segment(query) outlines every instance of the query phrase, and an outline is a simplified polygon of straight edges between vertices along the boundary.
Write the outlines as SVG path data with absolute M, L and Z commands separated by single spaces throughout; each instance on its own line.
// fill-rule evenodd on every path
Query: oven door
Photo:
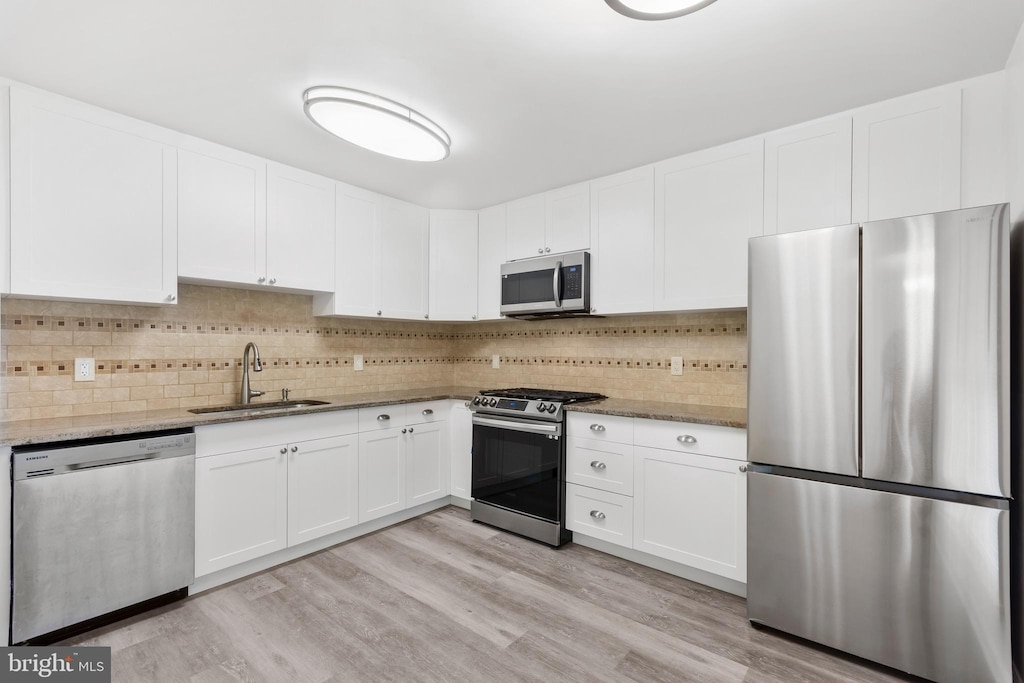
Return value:
M 473 414 L 472 484 L 472 497 L 479 501 L 556 523 L 561 522 L 563 507 L 563 475 L 562 424 L 522 420 Z

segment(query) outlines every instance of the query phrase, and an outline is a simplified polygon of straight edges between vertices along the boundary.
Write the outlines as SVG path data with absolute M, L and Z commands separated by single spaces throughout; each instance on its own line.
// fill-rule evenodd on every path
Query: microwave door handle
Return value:
M 562 306 L 561 297 L 561 275 L 562 261 L 558 261 L 555 266 L 553 276 L 553 288 L 554 304 L 556 308 L 560 308 Z

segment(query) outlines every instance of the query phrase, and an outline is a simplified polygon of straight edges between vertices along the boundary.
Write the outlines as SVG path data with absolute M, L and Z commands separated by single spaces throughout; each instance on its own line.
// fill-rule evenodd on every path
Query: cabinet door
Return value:
M 471 498 L 472 454 L 472 414 L 463 401 L 454 404 L 451 410 L 449 419 L 450 457 L 450 491 L 451 495 L 467 500 Z
M 719 458 L 640 447 L 634 447 L 634 522 L 633 547 L 638 550 L 742 582 L 746 582 L 746 475 L 739 470 L 743 463 Z
M 178 149 L 178 276 L 186 278 L 253 285 L 266 283 L 266 162 L 229 150 L 213 147 L 203 152 Z
M 686 310 L 745 307 L 747 300 L 747 239 L 762 234 L 763 220 L 763 141 L 759 139 L 735 143 L 669 160 L 655 165 L 655 310 Z
M 382 196 L 370 192 L 338 183 L 336 197 L 336 280 L 333 313 L 340 315 L 365 316 L 376 316 L 381 307 L 381 236 Z
M 923 214 L 960 208 L 961 142 L 961 87 L 951 87 L 915 94 L 867 107 L 854 113 L 853 150 L 853 222 L 859 222 Z
M 849 224 L 851 220 L 852 135 L 852 118 L 847 116 L 827 121 L 817 122 L 772 133 L 765 137 L 765 159 L 764 234 L 771 234 Z
M 358 500 L 359 508 L 359 522 L 361 523 L 403 510 L 406 506 L 406 494 L 405 437 L 399 427 L 379 431 L 359 434 L 358 476 L 359 482 Z
M 156 140 L 156 129 L 140 122 L 56 96 L 11 87 L 11 292 L 22 295 L 147 303 L 167 303 L 175 300 L 177 275 L 176 154 L 174 147 Z
M 648 312 L 654 309 L 654 167 L 650 166 L 594 181 L 591 185 L 591 280 L 593 291 L 592 305 L 595 312 L 602 314 Z
M 516 260 L 544 254 L 545 238 L 546 209 L 544 195 L 536 195 L 511 202 L 506 205 L 506 212 L 505 249 L 507 260 Z
M 545 253 L 558 253 L 590 248 L 590 208 L 590 187 L 588 182 L 548 192 L 545 196 L 546 224 L 545 233 Z
M 477 211 L 430 211 L 429 247 L 430 256 L 429 275 L 429 313 L 432 320 L 457 321 L 475 320 L 477 316 L 477 286 L 478 238 Z
M 291 546 L 351 527 L 358 523 L 358 434 L 313 440 L 289 444 L 288 459 L 288 545 Z
M 447 436 L 448 428 L 445 422 L 415 424 L 408 427 L 406 456 L 407 489 L 406 508 L 447 496 L 449 492 L 449 460 L 447 446 Z
M 478 247 L 478 320 L 500 320 L 501 288 L 500 266 L 506 262 L 506 205 L 501 205 L 479 211 Z
M 382 234 L 382 304 L 383 316 L 388 318 L 425 319 L 428 315 L 428 281 L 429 223 L 427 210 L 414 205 L 385 197 L 383 209 Z
M 330 179 L 276 164 L 267 164 L 267 284 L 296 289 L 322 291 L 334 291 L 335 230 L 335 183 Z
M 200 458 L 196 458 L 196 577 L 200 576 L 259 557 L 286 547 L 288 531 L 287 516 L 287 463 L 284 446 L 280 445 Z

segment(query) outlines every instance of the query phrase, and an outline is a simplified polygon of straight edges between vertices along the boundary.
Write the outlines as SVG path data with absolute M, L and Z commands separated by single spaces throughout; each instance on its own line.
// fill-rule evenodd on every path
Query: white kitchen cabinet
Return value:
M 742 461 L 636 446 L 634 452 L 633 545 L 634 549 L 742 582 L 746 582 L 746 484 L 745 465 Z
M 10 89 L 11 293 L 25 296 L 148 303 L 172 303 L 177 296 L 176 150 L 165 141 L 167 131 L 106 111 L 47 93 L 16 87 Z
M 655 310 L 688 310 L 745 307 L 747 302 L 747 240 L 763 232 L 763 140 L 759 137 L 675 158 L 655 165 Z
M 949 210 L 960 208 L 961 172 L 961 108 L 962 92 L 960 86 L 949 86 L 891 100 L 854 111 L 853 119 L 853 223 Z
M 629 548 L 633 546 L 633 499 L 627 496 L 571 483 L 566 483 L 566 525 L 569 530 Z
M 450 484 L 450 495 L 465 500 L 469 500 L 471 496 L 472 474 L 472 414 L 464 401 L 459 401 L 452 404 L 449 420 Z
M 429 423 L 409 424 L 405 442 L 406 474 L 406 508 L 439 499 L 449 495 L 450 483 L 447 425 L 445 421 Z
M 285 548 L 288 541 L 287 502 L 288 496 L 287 449 L 281 445 L 264 447 L 197 458 L 195 499 L 196 511 L 196 577 L 201 576 Z
M 288 444 L 287 480 L 288 484 L 288 547 L 351 527 L 358 523 L 358 456 L 359 440 L 356 434 L 311 440 Z
M 9 252 L 10 232 L 10 87 L 0 87 L 0 293 L 10 293 L 10 256 Z M 0 595 L 0 603 L 4 596 Z M 1 564 L 4 558 L 0 558 Z
M 284 288 L 319 291 L 333 291 L 335 268 L 335 182 L 326 178 L 275 163 L 267 163 L 267 284 Z
M 626 496 L 632 496 L 634 471 L 633 462 L 633 445 L 573 437 L 569 436 L 567 443 L 566 468 L 566 480 L 572 483 L 602 490 Z
M 436 210 L 429 213 L 429 312 L 431 319 L 446 321 L 467 321 L 477 319 L 478 251 L 478 216 L 476 211 L 460 211 Z
M 404 446 L 406 438 L 399 426 L 370 432 L 359 433 L 359 522 L 361 523 L 403 510 L 406 506 L 406 463 Z
M 648 312 L 654 309 L 654 166 L 649 166 L 593 181 L 590 187 L 592 309 L 597 313 L 604 314 Z
M 381 315 L 386 318 L 411 319 L 424 319 L 428 318 L 429 240 L 429 222 L 427 210 L 417 206 L 391 198 L 384 198 L 381 229 L 381 271 L 378 275 L 381 279 Z
M 478 320 L 496 320 L 501 318 L 500 310 L 501 302 L 501 287 L 500 266 L 506 262 L 506 205 L 495 206 L 479 211 L 478 243 Z
M 214 145 L 201 145 L 194 143 L 191 149 L 178 148 L 178 276 L 195 280 L 255 285 L 267 282 L 266 164 L 264 160 Z
M 506 256 L 509 261 L 547 254 L 586 249 L 590 247 L 590 212 L 589 183 L 582 183 L 511 202 L 506 205 Z
M 852 180 L 852 116 L 843 116 L 833 119 L 814 122 L 771 133 L 765 137 L 764 234 L 775 234 L 851 223 Z
M 381 195 L 342 183 L 336 183 L 335 285 L 330 293 L 315 294 L 313 298 L 313 312 L 317 315 L 334 315 L 376 317 L 381 309 L 381 252 L 383 199 Z

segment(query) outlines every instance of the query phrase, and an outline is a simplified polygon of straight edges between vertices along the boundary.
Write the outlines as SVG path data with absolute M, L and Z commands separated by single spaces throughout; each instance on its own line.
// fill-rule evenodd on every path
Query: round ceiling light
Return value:
M 624 15 L 635 19 L 646 20 L 663 20 L 683 16 L 699 10 L 711 4 L 716 0 L 604 0 L 611 8 Z
M 319 127 L 343 140 L 381 154 L 401 159 L 417 161 L 439 161 L 449 157 L 451 141 L 447 133 L 438 125 L 418 112 L 397 102 L 368 92 L 336 86 L 316 86 L 306 90 L 303 95 L 305 114 Z

